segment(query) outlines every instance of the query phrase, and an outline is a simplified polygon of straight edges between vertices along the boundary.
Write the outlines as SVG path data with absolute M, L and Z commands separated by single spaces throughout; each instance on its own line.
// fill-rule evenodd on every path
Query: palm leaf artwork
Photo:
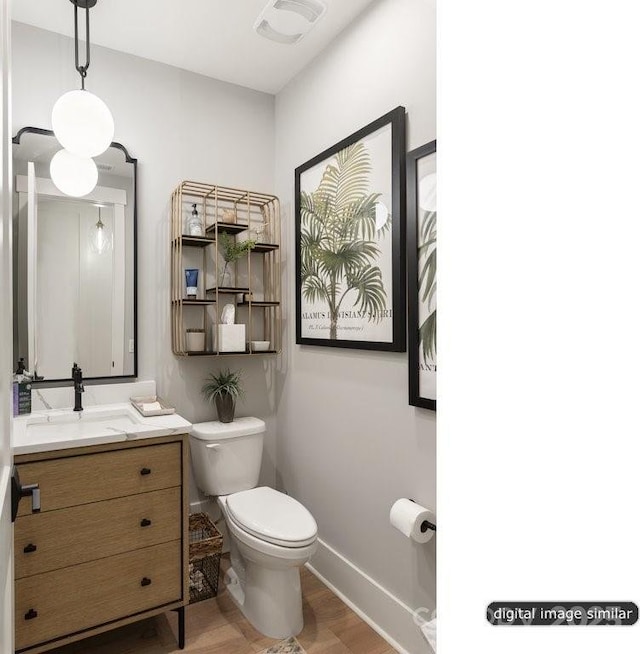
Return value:
M 418 283 L 420 299 L 427 311 L 427 316 L 419 328 L 419 337 L 425 363 L 429 359 L 435 362 L 436 354 L 436 263 L 437 242 L 436 211 L 424 211 L 420 225 L 420 245 L 418 249 L 419 271 Z
M 376 207 L 380 193 L 369 193 L 371 166 L 369 153 L 363 142 L 358 142 L 340 151 L 325 168 L 318 188 L 310 193 L 302 191 L 300 195 L 300 222 L 301 284 L 303 296 L 309 303 L 326 303 L 330 320 L 330 339 L 337 339 L 340 310 L 345 298 L 350 295 L 353 306 L 370 322 L 381 322 L 386 303 L 386 293 L 381 270 L 375 264 L 380 254 L 376 239 L 388 231 L 391 220 L 390 216 L 380 230 L 376 228 Z

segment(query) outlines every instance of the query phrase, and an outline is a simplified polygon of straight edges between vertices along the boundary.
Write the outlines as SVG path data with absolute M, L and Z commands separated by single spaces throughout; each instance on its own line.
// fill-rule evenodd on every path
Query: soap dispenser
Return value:
M 31 376 L 26 372 L 26 368 L 24 358 L 20 358 L 13 378 L 13 416 L 26 415 L 31 413 L 32 402 L 31 391 Z
M 202 237 L 204 236 L 204 231 L 202 221 L 199 216 L 197 209 L 197 205 L 194 203 L 192 206 L 192 211 L 187 224 L 187 232 L 189 236 Z

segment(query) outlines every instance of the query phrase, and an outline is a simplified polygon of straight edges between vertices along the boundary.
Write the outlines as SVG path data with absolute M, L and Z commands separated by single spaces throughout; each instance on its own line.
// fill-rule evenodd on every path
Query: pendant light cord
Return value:
M 90 31 L 89 8 L 88 2 L 85 7 L 86 23 L 86 45 L 85 64 L 80 66 L 79 59 L 79 48 L 78 25 L 78 6 L 77 1 L 74 1 L 74 16 L 75 38 L 75 67 L 81 77 L 82 90 L 85 90 L 85 80 L 90 63 Z

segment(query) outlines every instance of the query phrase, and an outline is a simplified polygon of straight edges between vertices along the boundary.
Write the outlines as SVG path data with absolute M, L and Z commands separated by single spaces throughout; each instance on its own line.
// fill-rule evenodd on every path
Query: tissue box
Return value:
M 217 324 L 217 338 L 216 343 L 218 352 L 245 352 L 246 348 L 245 337 L 245 324 Z

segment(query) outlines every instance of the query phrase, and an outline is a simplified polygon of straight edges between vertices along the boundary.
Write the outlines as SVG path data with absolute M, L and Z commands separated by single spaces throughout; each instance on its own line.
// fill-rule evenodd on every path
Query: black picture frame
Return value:
M 420 336 L 420 323 L 421 291 L 419 281 L 421 258 L 419 254 L 420 238 L 420 206 L 418 176 L 419 161 L 436 154 L 436 139 L 409 152 L 407 158 L 407 266 L 408 280 L 407 284 L 408 300 L 408 355 L 409 371 L 408 380 L 410 405 L 436 411 L 436 397 L 425 397 L 425 391 L 421 388 L 420 371 L 420 365 L 433 365 L 434 370 L 427 373 L 433 375 L 435 382 L 436 369 L 436 363 L 427 364 L 421 351 Z M 435 211 L 434 213 L 434 228 L 435 226 Z
M 406 270 L 405 247 L 406 197 L 405 193 L 406 181 L 406 112 L 405 107 L 399 106 L 319 154 L 295 169 L 295 232 L 296 254 L 296 344 L 305 345 L 401 352 L 406 352 Z M 332 160 L 338 153 L 388 125 L 391 127 L 391 209 L 390 213 L 391 229 L 391 308 L 392 338 L 387 341 L 355 340 L 335 338 L 313 338 L 302 334 L 302 293 L 301 216 L 301 177 L 305 172 L 323 162 Z

